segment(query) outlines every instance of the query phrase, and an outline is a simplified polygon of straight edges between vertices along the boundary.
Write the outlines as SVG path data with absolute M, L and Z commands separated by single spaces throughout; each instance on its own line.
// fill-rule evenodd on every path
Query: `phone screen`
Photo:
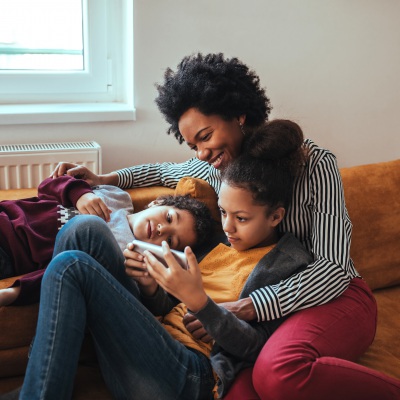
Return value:
M 164 258 L 163 253 L 162 247 L 157 245 L 141 241 L 136 239 L 131 242 L 134 246 L 133 250 L 141 254 L 146 250 L 150 251 L 164 266 L 168 268 L 168 266 Z M 188 267 L 186 255 L 183 252 L 171 249 L 171 251 L 182 268 L 187 269 Z

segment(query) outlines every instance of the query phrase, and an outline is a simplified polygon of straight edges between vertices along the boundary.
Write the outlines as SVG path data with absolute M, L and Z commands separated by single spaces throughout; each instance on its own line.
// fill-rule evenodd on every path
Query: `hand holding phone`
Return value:
M 143 255 L 143 252 L 146 250 L 150 251 L 166 268 L 169 268 L 164 258 L 163 251 L 162 247 L 157 245 L 138 240 L 135 239 L 131 242 L 134 246 L 133 250 Z M 171 249 L 170 251 L 183 269 L 187 269 L 188 265 L 186 256 L 183 252 Z
M 149 274 L 154 280 L 163 290 L 181 301 L 192 311 L 197 311 L 203 308 L 209 300 L 203 286 L 201 270 L 196 260 L 196 256 L 190 248 L 187 248 L 184 253 L 175 250 L 171 250 L 171 254 L 177 259 L 178 265 L 175 264 L 168 268 L 162 268 L 167 265 L 164 257 L 163 250 L 164 246 L 160 246 L 144 243 L 141 249 L 134 247 L 132 250 L 140 254 L 143 250 L 149 250 L 155 258 L 161 262 L 161 265 L 150 261 L 150 258 L 154 261 L 152 257 L 145 258 L 144 262 L 148 270 Z M 167 259 L 172 260 L 169 252 Z M 188 263 L 187 258 L 190 260 L 190 269 Z M 132 241 L 133 245 L 139 242 Z

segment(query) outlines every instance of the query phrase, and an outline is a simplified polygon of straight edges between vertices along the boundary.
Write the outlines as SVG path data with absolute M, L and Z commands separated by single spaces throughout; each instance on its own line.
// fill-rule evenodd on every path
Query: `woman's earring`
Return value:
M 243 135 L 244 137 L 246 133 L 245 134 L 244 128 L 242 123 L 239 123 L 241 131 Z

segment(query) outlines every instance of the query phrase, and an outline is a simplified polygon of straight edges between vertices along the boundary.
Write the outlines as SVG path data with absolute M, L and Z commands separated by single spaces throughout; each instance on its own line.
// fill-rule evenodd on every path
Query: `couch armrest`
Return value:
M 400 284 L 400 247 L 398 242 L 400 235 L 400 203 L 399 199 L 400 177 L 400 159 L 391 161 L 364 165 L 341 169 L 341 173 L 343 182 L 346 204 L 353 227 L 353 233 L 350 254 L 355 264 L 356 269 L 372 289 L 384 288 Z

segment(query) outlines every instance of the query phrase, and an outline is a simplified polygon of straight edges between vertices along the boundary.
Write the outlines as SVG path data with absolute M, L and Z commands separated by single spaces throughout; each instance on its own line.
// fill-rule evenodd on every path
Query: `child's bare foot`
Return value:
M 20 285 L 16 287 L 8 288 L 4 289 L 0 289 L 0 306 L 6 306 L 14 302 L 17 298 L 20 292 Z

